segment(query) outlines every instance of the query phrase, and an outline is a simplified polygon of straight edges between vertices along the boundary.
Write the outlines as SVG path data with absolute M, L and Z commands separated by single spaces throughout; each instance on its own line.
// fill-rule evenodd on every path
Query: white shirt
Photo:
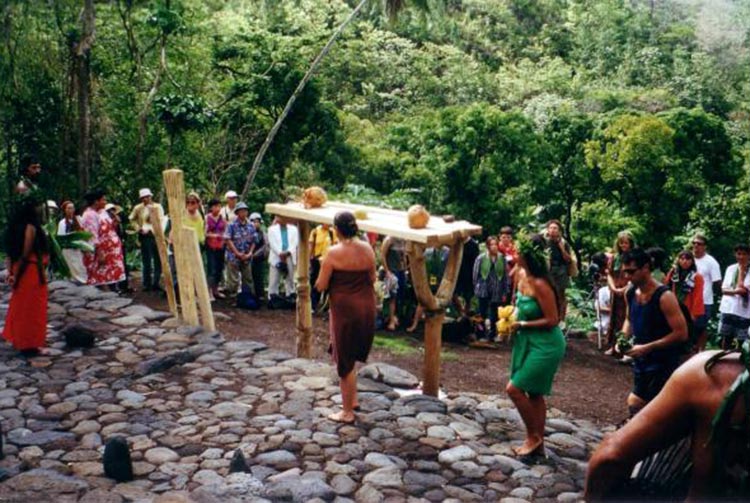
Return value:
M 716 259 L 709 254 L 705 254 L 703 257 L 694 259 L 697 268 L 697 272 L 704 278 L 704 287 L 703 297 L 705 305 L 713 305 L 714 303 L 713 284 L 722 279 L 720 266 Z
M 607 312 L 603 311 L 600 312 L 601 328 L 603 332 L 607 331 L 610 322 L 611 314 L 610 310 L 611 308 L 611 293 L 608 286 L 604 286 L 598 289 L 596 304 L 599 309 L 607 309 Z M 595 322 L 598 326 L 599 321 Z
M 236 220 L 237 216 L 234 210 L 230 209 L 228 206 L 224 206 L 221 210 L 220 214 L 224 219 L 227 223 L 227 226 L 235 220 Z
M 279 224 L 274 224 L 268 228 L 267 237 L 270 250 L 269 257 L 269 263 L 274 266 L 281 261 L 279 255 L 282 251 L 281 228 Z M 297 250 L 299 242 L 299 236 L 297 226 L 286 224 L 288 244 L 287 251 L 291 252 L 292 265 L 297 263 Z
M 720 313 L 731 314 L 745 318 L 750 319 L 750 302 L 747 296 L 729 295 L 724 294 L 722 297 L 719 309 Z M 733 264 L 727 268 L 721 288 L 734 289 L 735 275 L 738 269 L 738 264 Z M 743 284 L 746 288 L 750 288 L 750 271 L 748 271 L 744 277 Z

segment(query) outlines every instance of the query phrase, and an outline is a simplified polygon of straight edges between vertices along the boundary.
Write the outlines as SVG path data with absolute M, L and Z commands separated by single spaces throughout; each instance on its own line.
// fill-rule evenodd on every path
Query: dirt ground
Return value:
M 617 424 L 626 417 L 625 400 L 632 381 L 630 368 L 600 354 L 593 342 L 583 339 L 569 339 L 566 355 L 553 385 L 553 394 L 549 399 L 549 405 L 579 418 L 588 419 L 600 424 Z M 448 392 L 466 391 L 501 394 L 507 382 L 511 350 L 507 344 L 495 349 L 475 349 L 463 345 L 446 343 L 444 347 L 444 355 L 441 374 L 441 386 Z M 227 301 L 219 300 L 214 305 L 214 311 L 229 316 L 230 320 L 217 320 L 217 327 L 229 340 L 250 339 L 265 343 L 275 349 L 295 353 L 295 311 L 262 310 L 253 312 L 237 309 Z M 397 355 L 387 349 L 373 348 L 369 361 L 382 361 L 398 366 L 420 377 L 422 363 L 421 334 L 412 335 L 399 330 L 394 333 L 378 333 L 383 336 L 405 338 L 417 351 L 407 356 Z M 328 336 L 326 320 L 314 316 L 314 358 L 327 359 Z M 166 300 L 158 294 L 137 292 L 134 296 L 136 301 L 157 309 L 168 310 Z

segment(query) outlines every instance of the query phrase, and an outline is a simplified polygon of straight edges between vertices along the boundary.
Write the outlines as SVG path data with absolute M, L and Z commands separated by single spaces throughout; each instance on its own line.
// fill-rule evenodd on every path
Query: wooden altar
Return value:
M 309 251 L 307 245 L 312 224 L 332 224 L 336 214 L 341 211 L 366 211 L 367 219 L 357 219 L 360 230 L 400 238 L 406 240 L 412 281 L 418 301 L 426 312 L 425 335 L 425 357 L 423 371 L 423 394 L 437 396 L 440 375 L 441 332 L 446 308 L 451 302 L 462 258 L 463 244 L 468 236 L 480 234 L 482 230 L 480 226 L 464 221 L 447 222 L 440 216 L 432 216 L 426 228 L 414 229 L 408 227 L 407 212 L 353 204 L 329 201 L 321 208 L 305 209 L 301 203 L 268 203 L 265 208 L 267 213 L 297 221 L 299 230 L 299 241 L 297 275 L 297 357 L 311 358 L 312 330 L 312 318 L 309 273 Z M 450 251 L 442 280 L 435 295 L 430 290 L 424 257 L 426 247 L 448 246 Z

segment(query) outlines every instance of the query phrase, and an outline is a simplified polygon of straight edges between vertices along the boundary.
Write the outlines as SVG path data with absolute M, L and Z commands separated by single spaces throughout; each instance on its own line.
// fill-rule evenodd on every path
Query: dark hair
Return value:
M 750 253 L 750 245 L 743 243 L 736 243 L 733 250 L 735 252 L 742 251 Z
M 651 247 L 645 250 L 651 259 L 652 266 L 652 270 L 658 269 L 665 273 L 665 263 L 667 262 L 668 256 L 667 252 L 663 248 L 659 247 Z
M 502 228 L 501 226 L 500 233 L 498 234 L 502 235 L 504 234 L 512 236 L 514 232 L 512 227 L 510 226 L 503 226 Z
M 356 236 L 359 230 L 356 219 L 352 213 L 347 211 L 342 211 L 335 215 L 333 223 L 336 228 L 344 238 L 351 238 Z
M 489 248 L 491 240 L 492 241 L 498 242 L 498 238 L 496 236 L 492 235 L 489 235 L 485 241 L 485 245 Z
M 635 263 L 638 268 L 642 268 L 644 266 L 648 264 L 650 269 L 653 270 L 653 262 L 651 257 L 647 251 L 639 247 L 637 247 L 623 253 L 622 258 L 622 264 Z
M 83 196 L 88 206 L 92 205 L 97 201 L 106 195 L 105 191 L 101 189 L 95 189 L 90 191 Z
M 683 250 L 677 256 L 678 260 L 681 258 L 688 258 L 692 261 L 691 266 L 687 269 L 694 272 L 698 271 L 697 270 L 697 266 L 695 262 L 695 258 L 692 252 L 688 250 Z M 677 267 L 679 267 L 679 264 L 676 264 Z
M 41 164 L 37 156 L 33 154 L 28 154 L 23 156 L 21 160 L 20 171 L 21 173 L 25 173 L 29 167 L 35 164 Z
M 607 267 L 608 259 L 607 255 L 603 252 L 597 252 L 590 257 L 590 262 L 597 265 L 600 271 L 604 271 Z
M 559 316 L 561 316 L 561 300 L 559 296 L 558 291 L 555 287 L 550 273 L 548 260 L 546 252 L 546 240 L 539 234 L 532 234 L 527 239 L 519 241 L 519 253 L 523 260 L 526 270 L 531 277 L 545 280 L 554 293 Z
M 553 224 L 557 225 L 560 230 L 564 229 L 559 219 L 551 219 L 546 223 L 545 227 L 549 227 L 552 223 Z
M 8 257 L 14 262 L 19 260 L 23 255 L 26 227 L 31 224 L 36 230 L 36 235 L 33 250 L 37 255 L 38 264 L 41 264 L 41 255 L 48 250 L 47 241 L 41 225 L 41 219 L 39 208 L 32 204 L 27 202 L 15 208 L 9 220 L 6 232 L 6 240 L 8 247 Z
M 207 206 L 209 208 L 211 208 L 217 205 L 221 205 L 221 204 L 220 200 L 216 198 L 213 198 L 208 201 Z

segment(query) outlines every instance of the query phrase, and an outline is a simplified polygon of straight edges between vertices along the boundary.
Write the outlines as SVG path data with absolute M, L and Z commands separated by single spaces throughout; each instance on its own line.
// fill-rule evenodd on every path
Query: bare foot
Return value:
M 352 413 L 348 413 L 342 410 L 342 411 L 328 415 L 327 418 L 332 421 L 342 423 L 348 424 L 352 424 L 356 421 L 356 416 Z
M 525 456 L 538 453 L 543 452 L 544 449 L 543 444 L 543 439 L 539 439 L 527 438 L 521 446 L 512 448 L 515 454 L 519 456 Z

